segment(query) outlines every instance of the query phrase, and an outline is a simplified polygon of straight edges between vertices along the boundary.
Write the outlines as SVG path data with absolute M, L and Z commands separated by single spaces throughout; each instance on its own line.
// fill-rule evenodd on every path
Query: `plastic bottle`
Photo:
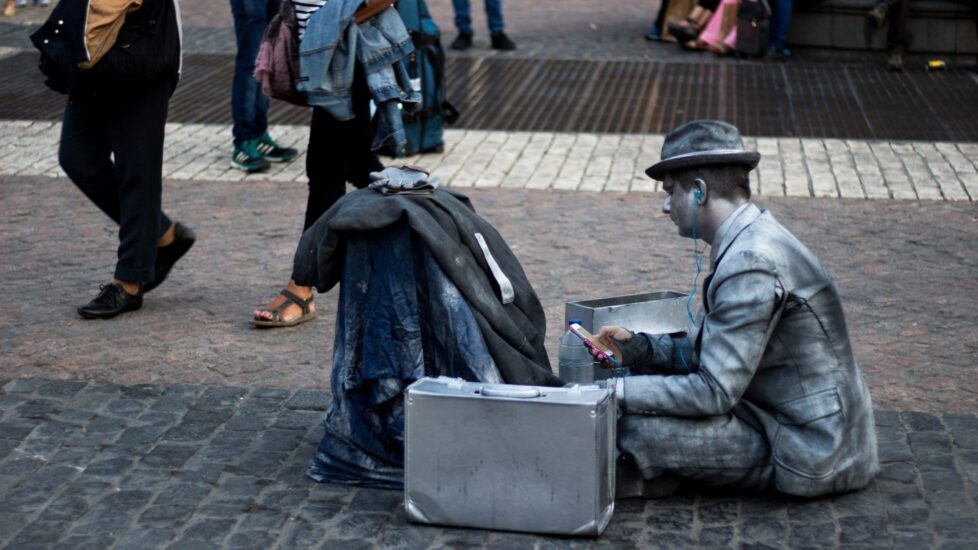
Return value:
M 566 329 L 560 340 L 558 352 L 558 366 L 560 378 L 568 383 L 591 384 L 595 379 L 595 372 L 596 368 L 593 358 L 583 344 L 580 338 Z M 580 320 L 572 319 L 569 323 L 580 323 Z

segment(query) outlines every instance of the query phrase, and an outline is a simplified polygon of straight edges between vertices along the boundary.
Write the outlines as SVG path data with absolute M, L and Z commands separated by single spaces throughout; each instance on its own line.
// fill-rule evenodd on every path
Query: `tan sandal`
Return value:
M 253 326 L 261 328 L 277 328 L 294 326 L 316 318 L 318 314 L 310 308 L 313 301 L 313 295 L 306 299 L 300 297 L 287 289 L 284 289 L 279 293 L 287 299 L 271 311 L 272 315 L 272 320 L 256 319 L 254 318 L 249 321 Z M 297 318 L 286 321 L 282 316 L 286 308 L 292 304 L 298 305 L 302 309 L 302 314 Z

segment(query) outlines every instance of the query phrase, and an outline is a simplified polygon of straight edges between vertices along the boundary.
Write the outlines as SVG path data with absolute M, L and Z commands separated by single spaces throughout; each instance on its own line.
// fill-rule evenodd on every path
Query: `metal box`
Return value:
M 687 294 L 670 291 L 659 291 L 647 293 L 570 302 L 565 305 L 565 328 L 571 319 L 577 319 L 584 328 L 593 334 L 603 325 L 618 325 L 633 331 L 653 334 L 678 332 L 688 330 L 690 324 L 686 308 Z
M 419 379 L 406 389 L 404 493 L 406 514 L 412 522 L 551 534 L 598 536 L 606 527 L 614 510 L 616 407 L 613 391 L 595 386 L 562 388 L 474 383 L 447 377 Z

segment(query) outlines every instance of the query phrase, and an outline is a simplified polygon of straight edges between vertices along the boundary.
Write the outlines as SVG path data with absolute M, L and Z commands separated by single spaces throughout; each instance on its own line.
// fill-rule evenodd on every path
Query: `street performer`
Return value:
M 704 279 L 701 311 L 688 334 L 637 334 L 616 326 L 603 326 L 596 337 L 610 347 L 633 375 L 612 380 L 622 414 L 618 426 L 618 498 L 665 496 L 675 490 L 682 479 L 708 486 L 751 492 L 773 490 L 792 495 L 815 496 L 865 487 L 879 470 L 871 396 L 853 356 L 840 297 L 832 281 L 818 259 L 768 212 L 750 202 L 749 172 L 759 163 L 759 153 L 745 151 L 738 129 L 721 121 L 694 121 L 676 128 L 665 137 L 660 161 L 645 171 L 652 179 L 661 180 L 667 196 L 662 208 L 684 236 L 711 244 L 710 274 Z

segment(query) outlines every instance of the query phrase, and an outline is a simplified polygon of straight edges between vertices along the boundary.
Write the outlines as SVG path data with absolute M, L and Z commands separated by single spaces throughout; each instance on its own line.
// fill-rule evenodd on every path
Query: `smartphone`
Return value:
M 614 357 L 614 352 L 577 323 L 570 323 L 569 330 L 581 339 L 586 347 L 593 351 L 598 359 L 602 361 L 609 361 L 616 365 L 620 364 Z

